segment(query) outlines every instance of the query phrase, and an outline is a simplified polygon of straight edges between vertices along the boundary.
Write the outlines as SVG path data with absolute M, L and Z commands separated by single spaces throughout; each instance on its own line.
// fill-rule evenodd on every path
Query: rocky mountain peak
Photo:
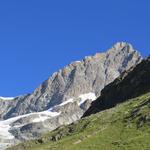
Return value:
M 17 139 L 18 140 L 24 140 L 34 138 L 44 132 L 48 130 L 53 130 L 59 126 L 71 123 L 81 118 L 81 117 L 95 99 L 101 95 L 101 90 L 107 85 L 111 82 L 115 80 L 121 73 L 136 65 L 140 63 L 142 59 L 141 55 L 129 45 L 124 43 L 117 43 L 117 44 L 104 53 L 96 53 L 95 55 L 86 57 L 82 60 L 73 62 L 58 71 L 54 73 L 45 81 L 41 85 L 35 89 L 33 93 L 26 95 L 17 97 L 13 100 L 8 101 L 4 100 L 0 100 L 0 119 L 5 121 L 0 121 L 0 129 L 7 127 L 5 131 L 0 137 L 0 142 L 4 137 L 9 140 L 11 133 L 13 138 L 12 142 Z M 5 134 L 9 136 L 5 137 Z
M 9 118 L 14 116 L 26 114 L 26 113 L 42 111 L 61 103 L 71 98 L 77 97 L 82 94 L 91 93 L 89 92 L 95 93 L 96 96 L 100 96 L 101 91 L 105 86 L 111 82 L 116 78 L 123 72 L 133 66 L 137 65 L 142 59 L 141 55 L 135 50 L 133 48 L 130 44 L 123 42 L 118 42 L 111 48 L 106 51 L 106 53 L 97 53 L 93 56 L 88 56 L 84 58 L 84 59 L 80 61 L 76 61 L 70 64 L 56 72 L 40 85 L 33 93 L 22 98 L 18 97 L 18 103 L 15 103 L 14 106 L 10 107 L 6 114 L 4 109 L 3 114 L 1 114 L 2 118 Z
M 107 52 L 108 56 L 110 53 L 111 55 L 114 54 L 114 55 L 117 54 L 117 55 L 124 54 L 129 53 L 127 54 L 134 53 L 138 56 L 140 55 L 138 51 L 134 49 L 134 48 L 130 43 L 124 42 L 118 42 L 111 47 L 113 48 L 110 48 Z
M 127 48 L 131 50 L 134 50 L 132 45 L 130 43 L 124 42 L 118 42 L 115 44 L 114 45 L 112 48 L 112 49 L 119 50 L 124 49 L 122 48 Z

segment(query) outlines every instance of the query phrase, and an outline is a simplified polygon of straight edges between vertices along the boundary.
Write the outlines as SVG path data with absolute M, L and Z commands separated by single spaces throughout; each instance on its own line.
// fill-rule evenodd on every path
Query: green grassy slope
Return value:
M 115 107 L 96 114 L 90 116 L 86 118 L 80 120 L 70 125 L 61 127 L 37 140 L 29 141 L 8 149 L 11 150 L 150 150 L 150 92 L 141 96 L 128 101 L 124 103 L 120 104 Z

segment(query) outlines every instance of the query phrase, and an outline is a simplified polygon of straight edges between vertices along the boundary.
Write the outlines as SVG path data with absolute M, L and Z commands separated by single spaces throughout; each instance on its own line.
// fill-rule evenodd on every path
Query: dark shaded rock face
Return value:
M 108 85 L 102 90 L 101 95 L 97 100 L 93 102 L 91 106 L 86 112 L 84 115 L 84 117 L 98 112 L 103 110 L 106 109 L 113 107 L 117 104 L 123 102 L 128 99 L 133 98 L 145 93 L 150 92 L 150 57 L 148 57 L 148 58 L 144 60 L 139 64 L 135 67 L 132 68 L 127 71 L 126 71 L 118 78 L 113 82 Z

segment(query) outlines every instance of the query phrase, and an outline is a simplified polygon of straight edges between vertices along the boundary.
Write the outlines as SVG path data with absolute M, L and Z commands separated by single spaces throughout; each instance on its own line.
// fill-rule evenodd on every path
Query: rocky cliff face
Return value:
M 9 143 L 13 142 L 17 140 L 24 140 L 37 137 L 42 133 L 48 130 L 52 130 L 56 128 L 61 125 L 68 124 L 79 119 L 83 114 L 90 106 L 91 102 L 101 95 L 101 91 L 105 86 L 111 82 L 116 78 L 123 72 L 136 65 L 141 62 L 142 58 L 139 53 L 135 50 L 133 48 L 130 44 L 121 42 L 116 44 L 110 49 L 105 53 L 97 53 L 96 55 L 92 56 L 85 57 L 83 60 L 74 62 L 68 65 L 64 68 L 55 73 L 44 82 L 31 94 L 26 95 L 17 97 L 12 100 L 0 100 L 0 116 L 2 121 L 0 121 L 0 131 L 3 127 L 5 130 L 0 135 L 0 141 L 5 141 L 5 143 Z
M 106 109 L 113 107 L 118 104 L 127 100 L 128 99 L 133 98 L 146 93 L 149 92 L 150 92 L 150 57 L 148 57 L 148 58 L 144 60 L 139 64 L 135 67 L 133 67 L 121 74 L 122 75 L 113 82 L 108 85 L 102 90 L 101 95 L 97 100 L 93 102 L 91 106 L 86 112 L 84 115 L 84 117 L 98 112 L 103 110 Z

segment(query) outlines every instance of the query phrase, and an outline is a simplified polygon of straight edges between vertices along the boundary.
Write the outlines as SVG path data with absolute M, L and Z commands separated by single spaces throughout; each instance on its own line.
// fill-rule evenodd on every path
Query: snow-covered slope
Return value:
M 35 116 L 33 117 L 34 119 L 30 121 L 32 122 L 42 122 L 50 118 L 55 117 L 59 115 L 60 115 L 61 112 L 57 113 L 59 112 L 53 112 L 48 110 L 46 111 L 41 112 L 33 113 L 28 114 L 15 117 L 2 121 L 0 121 L 0 137 L 6 139 L 12 139 L 14 138 L 13 134 L 12 134 L 9 132 L 11 129 L 12 128 L 20 127 L 25 125 L 26 124 L 22 124 L 19 126 L 17 125 L 13 126 L 12 124 L 16 121 L 20 119 L 24 119 L 25 118 Z
M 0 121 L 0 150 L 5 149 L 5 147 L 14 143 L 17 143 L 17 140 L 16 140 L 14 135 L 11 132 L 17 128 L 19 128 L 29 123 L 33 123 L 42 122 L 50 118 L 55 117 L 61 114 L 60 113 L 48 111 L 42 111 L 44 112 L 32 113 L 28 114 L 19 116 L 18 117 L 14 117 L 3 121 Z M 29 118 L 27 117 L 34 118 L 33 120 L 30 120 L 30 122 L 26 122 L 26 124 L 14 125 L 12 124 L 14 123 L 18 120 L 20 119 Z
M 8 144 L 8 140 L 10 145 L 11 142 L 15 142 L 15 136 L 16 132 L 14 135 L 13 131 L 17 131 L 18 128 L 20 128 L 20 129 L 25 126 L 29 124 L 39 123 L 43 122 L 43 126 L 46 120 L 51 119 L 54 117 L 56 118 L 57 117 L 58 119 L 60 114 L 61 116 L 61 113 L 64 113 L 65 109 L 64 110 L 59 108 L 66 106 L 64 105 L 68 105 L 70 103 L 73 107 L 74 103 L 77 103 L 79 107 L 83 104 L 88 100 L 92 101 L 97 99 L 95 93 L 89 92 L 91 93 L 86 93 L 78 96 L 78 98 L 71 98 L 68 100 L 48 109 L 48 110 L 40 112 L 32 113 L 27 114 L 18 116 L 17 117 L 13 117 L 9 119 L 2 121 L 0 121 L 0 142 L 0 146 L 5 146 Z M 27 120 L 23 123 L 22 121 L 20 124 L 20 120 Z M 56 109 L 57 111 L 57 112 L 55 111 Z M 58 126 L 57 124 L 56 127 Z

